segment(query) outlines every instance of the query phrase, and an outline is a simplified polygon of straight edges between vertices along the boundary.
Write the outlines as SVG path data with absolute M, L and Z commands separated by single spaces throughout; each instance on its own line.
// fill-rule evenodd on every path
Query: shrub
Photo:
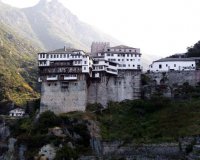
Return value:
M 57 151 L 56 155 L 55 160 L 66 160 L 77 159 L 78 157 L 78 155 L 75 150 L 71 148 L 66 145 L 62 147 L 62 148 Z
M 54 113 L 50 111 L 45 111 L 47 112 L 42 113 L 39 118 L 38 121 L 37 125 L 36 123 L 36 127 L 35 129 L 40 132 L 43 133 L 45 133 L 49 130 L 47 129 L 55 126 L 60 126 L 61 122 L 61 118 L 60 118 L 54 114 Z

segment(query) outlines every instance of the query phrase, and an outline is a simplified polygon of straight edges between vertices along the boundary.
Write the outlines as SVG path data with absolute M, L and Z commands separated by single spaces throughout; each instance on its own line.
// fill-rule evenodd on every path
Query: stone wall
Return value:
M 45 111 L 50 110 L 57 114 L 64 113 L 72 111 L 84 111 L 87 103 L 87 85 L 86 80 L 78 80 L 80 81 L 71 82 L 67 83 L 69 82 L 63 84 L 63 82 L 43 82 L 41 88 L 41 95 L 40 112 L 44 112 Z
M 103 156 L 108 159 L 123 158 L 132 160 L 136 159 L 155 160 L 153 159 L 162 160 L 172 160 L 179 159 L 183 158 L 183 154 L 180 150 L 179 145 L 179 143 L 171 143 L 151 144 L 135 144 L 130 145 L 130 144 L 123 145 L 123 143 L 117 141 L 115 142 L 103 142 Z
M 100 103 L 105 107 L 109 101 L 116 101 L 118 102 L 128 99 L 132 100 L 140 98 L 140 86 L 141 76 L 141 72 L 137 71 L 119 71 L 119 76 L 112 76 L 106 75 L 102 76 L 99 80 L 95 80 L 91 81 L 91 82 L 88 89 L 88 103 Z
M 139 99 L 141 95 L 140 80 L 141 82 L 141 72 L 137 71 L 120 71 L 118 76 L 114 76 L 104 75 L 99 79 L 85 81 L 86 78 L 77 81 L 67 82 L 43 82 L 41 88 L 41 96 L 40 111 L 41 113 L 45 111 L 50 110 L 57 114 L 69 112 L 74 111 L 85 111 L 87 103 L 101 103 L 105 107 L 109 101 L 115 101 L 119 102 L 128 99 L 130 100 Z M 64 88 L 62 87 L 64 83 Z
M 148 73 L 147 76 L 149 76 L 152 80 L 156 80 L 155 81 L 158 85 L 163 81 L 160 81 L 164 78 L 162 77 L 166 77 L 169 85 L 178 84 L 176 85 L 181 85 L 186 82 L 188 82 L 190 85 L 195 86 L 199 81 L 200 83 L 200 70 L 196 70 L 194 71 L 176 71 L 161 73 Z

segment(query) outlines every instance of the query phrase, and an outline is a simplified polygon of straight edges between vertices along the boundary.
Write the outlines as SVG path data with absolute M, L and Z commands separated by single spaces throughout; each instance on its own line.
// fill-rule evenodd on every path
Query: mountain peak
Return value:
M 61 3 L 57 0 L 40 0 L 37 5 L 33 7 L 33 8 L 37 7 L 36 8 L 40 9 L 43 8 L 41 9 L 46 8 L 55 8 L 53 9 L 63 7 L 62 3 Z
M 40 0 L 37 5 L 40 6 L 42 6 L 48 3 L 48 1 L 46 0 Z

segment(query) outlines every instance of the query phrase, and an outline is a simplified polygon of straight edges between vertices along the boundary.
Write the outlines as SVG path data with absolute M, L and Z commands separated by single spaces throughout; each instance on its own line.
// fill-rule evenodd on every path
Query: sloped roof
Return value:
M 119 45 L 117 46 L 111 47 L 109 48 L 116 49 L 137 49 L 135 48 L 124 45 Z
M 26 111 L 22 108 L 17 108 L 10 110 L 10 112 L 14 112 L 17 111 L 22 112 Z
M 62 48 L 60 49 L 55 49 L 57 50 L 46 52 L 49 53 L 64 53 L 75 52 L 82 51 L 82 50 L 71 48 L 64 48 L 66 49 Z
M 194 61 L 194 59 L 190 58 L 164 58 L 160 59 L 156 61 L 153 62 L 161 62 L 174 61 Z

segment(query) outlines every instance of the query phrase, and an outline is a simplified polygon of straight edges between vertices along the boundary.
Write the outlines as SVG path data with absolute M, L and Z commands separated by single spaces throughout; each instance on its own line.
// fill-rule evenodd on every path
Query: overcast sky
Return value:
M 60 0 L 63 4 L 83 21 L 92 25 L 106 33 L 110 34 L 119 40 L 124 44 L 140 48 L 142 53 L 154 55 L 158 55 L 162 57 L 176 53 L 186 52 L 186 48 L 193 45 L 195 43 L 200 39 L 200 0 Z M 3 1 L 17 7 L 27 7 L 35 4 L 40 0 L 1 0 Z

